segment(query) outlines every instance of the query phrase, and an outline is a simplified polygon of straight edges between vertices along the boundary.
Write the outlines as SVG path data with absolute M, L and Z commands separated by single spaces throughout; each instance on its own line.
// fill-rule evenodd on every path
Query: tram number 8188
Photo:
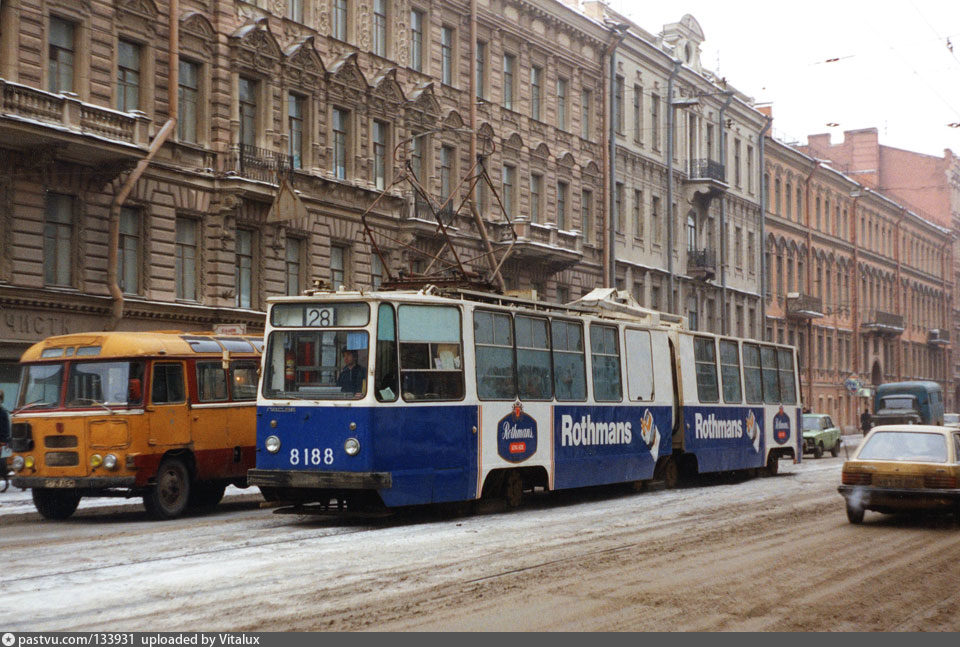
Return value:
M 322 449 L 316 448 L 292 448 L 290 454 L 290 465 L 301 465 L 301 461 L 304 466 L 313 465 L 331 465 L 334 460 L 333 450 L 329 448 Z

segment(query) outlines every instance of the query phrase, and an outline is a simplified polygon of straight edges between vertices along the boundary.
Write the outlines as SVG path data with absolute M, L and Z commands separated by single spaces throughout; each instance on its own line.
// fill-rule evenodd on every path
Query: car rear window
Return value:
M 947 462 L 947 447 L 944 435 L 934 433 L 889 431 L 891 432 L 876 432 L 864 445 L 857 456 L 861 460 L 881 460 L 931 462 L 942 463 Z

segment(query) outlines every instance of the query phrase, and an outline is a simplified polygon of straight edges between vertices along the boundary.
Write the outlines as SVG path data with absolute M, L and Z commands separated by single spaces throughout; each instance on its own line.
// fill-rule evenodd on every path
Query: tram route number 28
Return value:
M 290 464 L 293 465 L 331 465 L 334 461 L 333 449 L 329 448 L 324 449 L 313 447 L 315 448 L 294 448 L 290 450 Z
M 307 308 L 305 314 L 305 326 L 326 327 L 335 325 L 335 310 L 332 308 Z

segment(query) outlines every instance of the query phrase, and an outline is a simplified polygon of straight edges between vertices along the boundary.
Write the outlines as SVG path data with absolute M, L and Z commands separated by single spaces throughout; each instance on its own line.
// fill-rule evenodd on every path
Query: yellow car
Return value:
M 960 430 L 948 427 L 898 424 L 874 427 L 867 435 L 852 459 L 845 462 L 842 471 L 842 484 L 838 489 L 845 499 L 848 519 L 852 524 L 862 523 L 866 509 L 886 513 L 914 510 L 952 510 L 960 516 Z

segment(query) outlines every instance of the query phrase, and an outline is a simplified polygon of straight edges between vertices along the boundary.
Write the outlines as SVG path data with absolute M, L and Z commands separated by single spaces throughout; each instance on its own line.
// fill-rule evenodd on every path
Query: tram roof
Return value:
M 172 356 L 207 354 L 220 355 L 225 349 L 237 354 L 258 352 L 255 342 L 260 342 L 262 337 L 254 335 L 225 335 L 207 332 L 165 330 L 144 332 L 122 331 L 76 333 L 49 337 L 29 347 L 21 358 L 21 362 L 44 361 L 61 361 L 65 359 L 78 359 L 91 360 L 124 357 Z M 241 350 L 244 342 L 249 343 L 251 350 Z M 73 348 L 69 355 L 64 352 L 57 354 L 58 350 L 66 351 Z

